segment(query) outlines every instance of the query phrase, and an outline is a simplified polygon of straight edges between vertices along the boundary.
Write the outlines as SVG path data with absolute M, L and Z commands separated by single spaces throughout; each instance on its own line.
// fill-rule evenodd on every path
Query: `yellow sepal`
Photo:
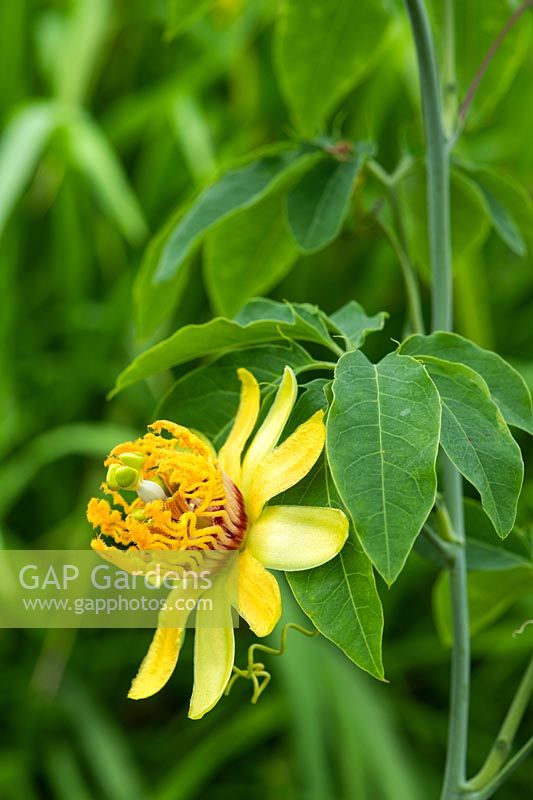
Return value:
M 262 637 L 267 635 L 273 630 L 281 615 L 281 598 L 279 586 L 274 576 L 265 569 L 249 550 L 245 549 L 240 555 L 238 564 L 239 576 L 239 588 L 238 609 L 239 613 L 246 621 L 256 635 Z
M 138 672 L 131 685 L 128 695 L 130 699 L 143 699 L 151 696 L 156 693 L 166 684 L 173 672 L 177 662 L 183 637 L 183 628 L 168 628 L 162 627 L 157 629 L 147 653 L 141 664 Z
M 188 716 L 192 719 L 199 719 L 214 707 L 223 694 L 231 676 L 234 660 L 235 645 L 230 602 L 223 587 L 219 585 L 204 593 L 203 598 L 212 600 L 217 609 L 217 626 L 214 627 L 213 609 L 199 605 L 196 612 L 196 625 L 194 649 L 194 682 Z
M 325 427 L 323 419 L 324 411 L 318 411 L 313 416 L 300 426 L 278 447 L 262 459 L 255 469 L 253 480 L 246 497 L 249 521 L 253 523 L 259 516 L 266 502 L 275 496 L 296 484 L 311 470 L 323 450 L 325 439 Z
M 250 444 L 242 465 L 240 487 L 246 501 L 248 489 L 254 480 L 256 468 L 265 456 L 272 451 L 276 445 L 287 422 L 295 402 L 297 394 L 297 382 L 293 370 L 289 367 L 285 367 L 284 375 L 273 403 L 264 421 Z
M 262 513 L 249 532 L 246 541 L 247 547 L 254 556 L 267 568 L 289 571 L 304 570 L 314 568 L 330 560 L 340 552 L 348 536 L 349 522 L 345 514 L 340 509 L 302 506 L 268 506 Z
M 231 431 L 219 454 L 219 462 L 222 468 L 236 484 L 240 484 L 241 474 L 241 456 L 247 441 L 255 426 L 259 412 L 260 400 L 260 392 L 258 383 L 252 373 L 242 367 L 237 371 L 241 384 L 240 405 Z
M 130 688 L 128 695 L 129 699 L 143 699 L 156 693 L 166 684 L 172 674 L 177 662 L 184 635 L 184 630 L 190 611 L 187 607 L 182 608 L 177 604 L 177 600 L 196 598 L 201 592 L 196 589 L 187 591 L 185 595 L 183 588 L 176 588 L 170 592 L 166 600 L 165 607 L 159 614 L 158 626 L 148 651 Z

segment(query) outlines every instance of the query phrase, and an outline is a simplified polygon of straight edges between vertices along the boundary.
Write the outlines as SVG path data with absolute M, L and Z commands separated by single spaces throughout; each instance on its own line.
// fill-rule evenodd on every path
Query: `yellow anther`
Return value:
M 132 468 L 138 471 L 142 469 L 146 459 L 144 455 L 140 453 L 132 452 L 124 452 L 119 457 L 120 462 L 124 465 Z
M 201 432 L 195 429 L 191 429 L 191 432 L 205 445 L 208 447 L 213 457 L 216 458 L 217 454 L 215 449 L 213 445 L 207 436 Z
M 128 466 L 122 466 L 118 464 L 112 464 L 108 469 L 106 479 L 108 486 L 112 489 L 126 489 L 124 490 L 134 489 L 139 481 L 140 476 L 137 470 Z

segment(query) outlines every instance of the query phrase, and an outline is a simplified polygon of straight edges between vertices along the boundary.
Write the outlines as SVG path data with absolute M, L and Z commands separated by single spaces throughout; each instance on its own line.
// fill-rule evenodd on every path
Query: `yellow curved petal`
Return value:
M 196 624 L 194 654 L 194 683 L 188 715 L 191 719 L 199 719 L 214 707 L 224 692 L 232 673 L 235 646 L 230 603 L 220 590 L 213 590 L 204 594 L 204 598 L 211 598 L 214 603 L 223 604 L 216 607 L 217 627 L 214 627 L 213 611 L 199 606 L 196 613 Z
M 259 516 L 265 504 L 268 500 L 299 482 L 313 467 L 324 447 L 325 437 L 324 413 L 322 410 L 315 413 L 312 417 L 302 424 L 278 447 L 266 456 L 256 467 L 253 480 L 247 495 L 247 510 L 250 523 L 254 522 Z
M 240 488 L 246 501 L 247 493 L 254 478 L 256 468 L 259 463 L 276 445 L 287 422 L 295 402 L 297 394 L 297 382 L 293 370 L 289 367 L 285 367 L 283 378 L 273 403 L 266 418 L 251 442 L 243 462 L 241 476 Z
M 157 629 L 147 653 L 141 664 L 138 672 L 131 685 L 128 695 L 130 699 L 143 699 L 151 696 L 156 693 L 166 684 L 173 672 L 177 662 L 184 633 L 182 628 L 162 628 Z
M 195 598 L 200 594 L 199 590 L 188 589 L 185 594 L 183 588 L 176 588 L 170 592 L 166 600 L 166 607 L 159 615 L 158 626 L 148 651 L 142 662 L 138 672 L 131 685 L 128 695 L 129 699 L 143 699 L 156 693 L 166 684 L 172 674 L 177 662 L 184 635 L 184 629 L 191 610 L 176 605 L 176 601 L 186 599 Z
M 241 456 L 245 445 L 255 426 L 259 412 L 260 400 L 260 390 L 255 376 L 243 367 L 237 371 L 241 384 L 240 405 L 231 431 L 219 454 L 219 461 L 223 469 L 235 483 L 240 484 L 241 464 Z
M 239 613 L 245 620 L 256 635 L 262 637 L 268 635 L 278 622 L 281 615 L 281 597 L 278 583 L 274 576 L 265 569 L 249 550 L 245 549 L 239 556 L 239 592 L 238 607 Z
M 247 535 L 246 546 L 256 558 L 267 568 L 291 571 L 303 570 L 316 567 L 328 561 L 340 552 L 348 536 L 349 523 L 345 514 L 340 509 L 299 506 L 272 506 L 265 509 Z

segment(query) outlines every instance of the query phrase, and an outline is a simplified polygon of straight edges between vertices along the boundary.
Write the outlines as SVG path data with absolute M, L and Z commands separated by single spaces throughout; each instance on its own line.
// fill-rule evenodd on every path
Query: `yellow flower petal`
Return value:
M 239 577 L 239 592 L 238 607 L 239 613 L 246 621 L 257 636 L 266 636 L 273 630 L 281 615 L 281 597 L 278 583 L 274 576 L 269 573 L 247 548 L 240 554 L 238 563 Z
M 349 523 L 345 514 L 339 509 L 298 506 L 272 506 L 265 509 L 247 535 L 246 545 L 254 556 L 267 568 L 291 571 L 303 570 L 316 567 L 332 559 L 342 548 L 348 535 Z
M 144 699 L 156 693 L 166 684 L 173 672 L 177 662 L 183 637 L 183 628 L 166 628 L 162 627 L 157 629 L 149 649 L 132 683 L 128 695 L 129 699 Z
M 251 443 L 243 461 L 240 486 L 245 500 L 250 486 L 254 478 L 256 468 L 259 463 L 276 445 L 289 417 L 295 402 L 297 393 L 297 382 L 294 373 L 290 367 L 285 367 L 284 375 L 274 401 L 267 416 Z
M 184 636 L 184 630 L 190 610 L 175 605 L 177 600 L 194 598 L 200 594 L 200 590 L 188 590 L 184 596 L 183 588 L 177 588 L 170 592 L 166 601 L 166 609 L 159 614 L 159 624 L 148 651 L 130 688 L 128 695 L 129 699 L 143 699 L 157 693 L 167 682 L 172 674 L 177 662 Z
M 281 445 L 266 456 L 256 467 L 253 480 L 246 498 L 247 502 L 247 510 L 250 523 L 254 522 L 259 516 L 263 507 L 268 500 L 299 482 L 311 469 L 320 455 L 324 446 L 325 438 L 325 426 L 323 420 L 324 411 L 318 411 L 309 419 L 295 430 Z
M 219 604 L 215 612 L 201 606 L 197 607 L 194 655 L 194 685 L 189 708 L 189 718 L 198 720 L 214 707 L 223 694 L 232 673 L 235 646 L 230 601 L 219 589 L 214 589 L 204 594 L 203 598 L 208 598 Z M 217 616 L 218 626 L 214 627 L 213 613 Z
M 236 484 L 240 484 L 241 468 L 241 456 L 245 445 L 255 426 L 259 412 L 260 400 L 260 392 L 258 383 L 252 373 L 242 367 L 237 371 L 241 384 L 240 405 L 231 431 L 219 454 L 219 462 L 222 468 Z

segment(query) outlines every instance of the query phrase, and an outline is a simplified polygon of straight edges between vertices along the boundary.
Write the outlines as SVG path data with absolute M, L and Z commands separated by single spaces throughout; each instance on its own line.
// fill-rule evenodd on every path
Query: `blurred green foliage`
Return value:
M 207 2 L 145 0 L 4 0 L 0 5 L 2 135 L 0 141 L 0 328 L 4 345 L 0 353 L 0 504 L 2 545 L 6 547 L 86 547 L 91 536 L 84 515 L 86 501 L 101 480 L 101 458 L 112 445 L 144 427 L 171 379 L 161 375 L 105 401 L 119 371 L 145 346 L 185 323 L 205 321 L 221 308 L 234 313 L 248 296 L 270 290 L 274 298 L 318 303 L 328 312 L 356 297 L 370 313 L 389 310 L 388 336 L 401 340 L 407 314 L 401 271 L 374 211 L 383 189 L 368 173 L 342 233 L 327 249 L 302 257 L 279 244 L 267 220 L 277 220 L 275 193 L 262 208 L 250 209 L 244 231 L 254 231 L 262 220 L 283 253 L 266 280 L 250 258 L 261 244 L 250 234 L 239 236 L 231 219 L 207 238 L 203 279 L 199 254 L 192 255 L 174 296 L 165 289 L 154 300 L 156 318 L 142 319 L 144 277 L 155 239 L 140 270 L 148 239 L 200 187 L 253 150 L 291 136 L 295 122 L 315 134 L 318 126 L 349 139 L 377 141 L 381 163 L 392 172 L 408 153 L 410 163 L 399 185 L 399 209 L 411 251 L 424 280 L 427 258 L 421 133 L 413 49 L 400 2 L 361 3 L 360 19 L 347 18 L 341 27 L 344 40 L 323 54 L 330 104 L 316 108 L 316 94 L 296 68 L 290 81 L 277 79 L 280 62 L 318 58 L 325 21 L 304 41 L 287 16 L 275 26 L 278 9 L 275 0 L 218 0 Z M 164 693 L 138 704 L 124 698 L 151 634 L 141 631 L 4 631 L 0 637 L 3 747 L 0 756 L 0 798 L 175 800 L 242 798 L 414 800 L 436 796 L 444 753 L 449 653 L 438 641 L 427 602 L 437 570 L 415 556 L 390 592 L 380 586 L 386 613 L 385 660 L 388 685 L 379 685 L 353 667 L 325 641 L 290 638 L 287 653 L 272 665 L 275 680 L 256 708 L 248 704 L 248 687 L 241 684 L 200 724 L 185 719 L 192 655 L 186 647 L 182 664 Z M 533 64 L 527 56 L 530 21 L 526 16 L 511 34 L 487 73 L 456 151 L 452 204 L 459 332 L 512 360 L 533 385 L 532 331 L 533 305 L 531 205 L 526 191 L 532 180 L 531 124 L 525 111 Z M 473 637 L 474 677 L 471 746 L 472 769 L 481 763 L 508 703 L 531 642 L 531 632 L 513 639 L 512 631 L 533 614 L 532 596 L 513 605 L 503 618 Z M 490 44 L 516 3 L 464 1 L 458 21 L 457 62 L 461 98 Z M 216 264 L 224 265 L 231 256 L 249 283 L 231 293 L 223 282 L 208 282 Z M 531 762 L 498 795 L 503 800 L 527 796 L 533 777 Z M 533 510 L 533 475 L 528 474 L 518 519 L 525 526 Z M 379 43 L 364 40 L 365 27 L 384 26 Z M 244 663 L 248 633 L 240 631 L 239 652 Z M 286 618 L 299 616 L 286 595 Z M 363 49 L 352 47 L 359 26 Z M 140 343 L 137 322 L 150 336 Z M 438 32 L 441 4 L 433 3 Z

